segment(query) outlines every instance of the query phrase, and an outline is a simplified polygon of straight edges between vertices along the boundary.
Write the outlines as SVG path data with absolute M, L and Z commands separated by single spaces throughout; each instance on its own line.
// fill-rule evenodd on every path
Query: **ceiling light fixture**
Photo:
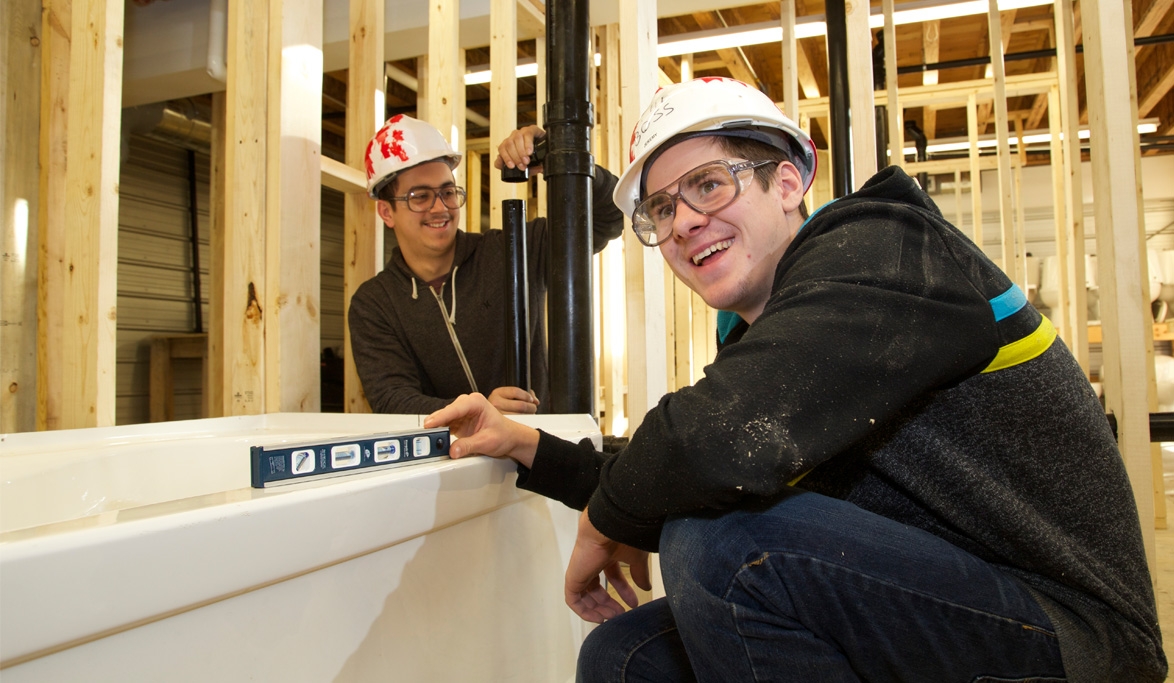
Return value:
M 664 57 L 782 41 L 782 26 L 776 22 L 762 22 L 754 24 L 667 36 L 657 45 L 657 57 Z M 988 6 L 985 0 L 974 0 L 944 4 L 932 0 L 925 2 L 912 2 L 899 4 L 894 11 L 894 24 L 899 25 L 967 16 L 985 14 Z M 827 29 L 822 15 L 814 15 L 796 19 L 795 38 L 805 38 L 826 35 Z M 1052 0 L 999 0 L 999 11 L 1006 11 L 1051 4 Z M 870 28 L 881 28 L 884 24 L 883 10 L 874 7 L 869 20 Z

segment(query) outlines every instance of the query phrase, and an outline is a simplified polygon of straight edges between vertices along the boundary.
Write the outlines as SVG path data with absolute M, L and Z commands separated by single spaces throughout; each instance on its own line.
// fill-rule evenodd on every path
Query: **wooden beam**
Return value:
M 1025 273 L 1022 259 L 1016 247 L 1013 210 L 1011 161 L 1009 148 L 1007 102 L 1003 53 L 1003 24 L 1006 20 L 1006 16 L 1000 21 L 997 0 L 988 0 L 988 24 L 991 37 L 991 55 L 994 86 L 994 105 L 996 116 L 996 141 L 999 161 L 998 176 L 1003 269 L 1011 279 L 1025 289 Z M 1008 12 L 1013 18 L 1014 12 Z
M 602 345 L 601 374 L 603 419 L 600 424 L 604 434 L 616 435 L 624 433 L 627 421 L 625 360 L 627 353 L 627 311 L 625 305 L 625 238 L 610 241 L 601 254 L 601 321 L 600 330 Z M 600 78 L 601 103 L 597 110 L 602 122 L 600 153 L 601 164 L 614 171 L 622 170 L 626 139 L 621 122 L 621 65 L 620 28 L 618 24 L 610 24 L 600 28 L 600 51 L 602 55 Z
M 261 414 L 264 410 L 264 321 L 268 300 L 265 295 L 266 181 L 268 137 L 269 9 L 266 0 L 244 0 L 229 4 L 226 106 L 226 153 L 224 285 L 224 325 L 221 338 L 224 352 L 223 402 L 225 415 Z
M 320 167 L 320 181 L 322 185 L 344 193 L 366 193 L 366 177 L 363 171 L 326 157 L 322 157 Z
M 996 51 L 996 45 L 1001 46 L 1000 59 L 1007 50 L 1013 31 L 1017 10 L 1010 10 L 1003 12 L 995 12 L 995 16 L 999 18 L 997 22 L 992 22 L 988 15 L 988 27 L 998 25 L 998 29 L 992 30 L 988 29 L 990 52 L 992 60 L 991 69 L 994 70 L 993 62 Z M 979 108 L 979 134 L 984 133 L 993 113 L 993 102 L 985 102 Z
M 384 74 L 384 18 L 385 6 L 383 0 L 350 0 L 349 12 L 348 99 L 346 126 L 346 163 L 356 171 L 364 168 L 367 143 L 383 122 L 385 117 Z M 381 271 L 384 263 L 384 227 L 365 192 L 349 192 L 344 199 L 344 410 L 349 413 L 371 412 L 358 376 L 351 347 L 349 313 L 351 299 L 360 285 Z
M 265 250 L 264 381 L 265 412 L 319 412 L 321 407 L 320 332 L 320 264 L 322 73 L 323 0 L 269 0 L 269 83 L 267 165 L 266 174 L 267 194 Z
M 668 390 L 668 378 L 663 360 L 671 351 L 667 344 L 664 279 L 664 262 L 657 250 L 644 247 L 630 230 L 624 230 L 624 237 L 627 306 L 628 364 L 628 399 L 627 408 L 629 434 L 635 430 L 646 413 Z M 656 90 L 655 53 L 657 38 L 656 4 L 637 0 L 619 0 L 619 16 L 627 18 L 620 24 L 622 131 L 631 131 Z
M 458 71 L 463 53 L 459 43 L 459 0 L 433 0 L 429 5 L 427 72 L 426 78 L 421 78 L 418 105 L 427 104 L 426 110 L 421 106 L 421 119 L 433 125 L 458 151 L 462 142 L 457 134 L 456 123 L 464 120 L 464 108 L 458 108 L 457 90 L 464 90 L 464 70 Z
M 1136 19 L 1133 33 L 1134 37 L 1152 36 L 1174 5 L 1174 0 L 1153 0 L 1144 9 L 1141 16 Z M 1138 46 L 1135 50 L 1135 57 L 1143 49 Z
M 1119 447 L 1134 490 L 1149 567 L 1155 568 L 1153 475 L 1150 450 L 1148 382 L 1136 381 L 1143 377 L 1153 379 L 1152 362 L 1147 362 L 1147 348 L 1152 350 L 1152 326 L 1148 320 L 1147 267 L 1140 193 L 1140 167 L 1136 121 L 1133 47 L 1130 5 L 1100 0 L 1082 0 L 1088 30 L 1085 35 L 1085 71 L 1089 108 L 1090 138 L 1095 206 L 1103 344 L 1102 376 L 1106 408 L 1117 417 Z
M 752 68 L 748 63 L 739 49 L 718 49 L 716 53 L 733 78 L 757 86 L 758 80 Z M 701 30 L 717 29 L 726 28 L 726 23 L 719 18 L 720 14 L 716 12 L 696 12 L 691 15 Z
M 1090 371 L 1088 340 L 1085 252 L 1083 191 L 1080 142 L 1077 134 L 1080 111 L 1078 102 L 1074 32 L 1074 9 L 1071 0 L 1053 0 L 1053 15 L 1056 19 L 1057 65 L 1057 85 L 1060 94 L 1061 118 L 1060 130 L 1064 139 L 1063 159 L 1065 178 L 1065 212 L 1069 249 L 1068 271 L 1071 276 L 1068 316 L 1072 326 L 1072 333 L 1069 344 L 1079 364 L 1087 376 Z
M 1053 190 L 1054 239 L 1056 247 L 1057 305 L 1051 316 L 1061 337 L 1071 348 L 1073 337 L 1073 322 L 1071 318 L 1070 304 L 1072 281 L 1069 259 L 1070 241 L 1066 228 L 1067 224 L 1065 193 L 1065 169 L 1063 161 L 1064 150 L 1061 132 L 1063 123 L 1062 119 L 1059 86 L 1048 92 L 1049 103 L 1047 109 L 1049 116 L 1050 150 L 1050 162 Z M 1041 290 L 1044 284 L 1041 277 Z
M 71 30 L 71 0 L 44 0 L 42 9 L 39 174 L 38 218 L 37 355 L 37 397 L 36 430 L 62 429 L 63 392 L 64 296 L 68 274 L 65 267 L 67 135 Z
M 67 142 L 69 154 L 66 170 L 66 248 L 67 286 L 64 304 L 63 387 L 63 429 L 115 425 L 118 199 L 124 8 L 122 0 L 90 0 L 73 9 Z
M 492 75 L 490 85 L 490 141 L 493 149 L 517 128 L 517 80 L 515 76 L 517 61 L 517 0 L 490 0 L 490 55 Z M 521 183 L 510 183 L 502 181 L 499 173 L 490 172 L 490 228 L 500 228 L 502 224 L 502 202 L 506 199 L 523 199 L 527 188 Z
M 545 4 L 542 0 L 518 0 L 518 28 L 520 33 L 537 36 L 540 41 L 544 39 L 546 25 Z
M 211 95 L 210 196 L 209 218 L 210 228 L 209 244 L 211 259 L 209 267 L 209 321 L 207 343 L 207 359 L 203 368 L 204 384 L 203 389 L 204 415 L 208 417 L 221 417 L 225 415 L 224 366 L 225 283 L 226 225 L 226 136 L 227 132 L 226 92 L 218 92 Z
M 911 86 L 899 88 L 902 106 L 907 107 L 918 106 L 924 103 L 935 103 L 940 109 L 949 106 L 965 107 L 971 93 L 977 95 L 979 101 L 992 100 L 994 85 L 993 80 L 971 80 L 928 86 Z M 1018 75 L 1007 77 L 1005 81 L 1006 98 L 1011 98 L 1045 93 L 1058 81 L 1055 73 Z M 800 100 L 800 111 L 814 117 L 822 117 L 828 114 L 828 99 L 824 97 Z M 887 105 L 887 93 L 883 91 L 876 91 L 874 98 L 876 105 Z
M 923 63 L 929 64 L 938 62 L 940 51 L 940 20 L 923 22 L 922 29 L 923 46 L 922 51 Z M 936 139 L 936 109 L 933 104 L 926 103 L 922 108 L 922 128 L 927 140 Z M 936 70 L 923 72 L 922 84 L 928 86 L 936 85 L 939 81 L 939 74 Z
M 799 115 L 799 93 L 798 40 L 795 36 L 796 16 L 795 0 L 780 0 L 780 19 L 782 30 L 782 39 L 781 44 L 782 50 L 781 63 L 782 69 L 781 76 L 782 80 L 783 110 L 788 117 L 797 122 Z
M 982 209 L 981 173 L 979 151 L 977 142 L 978 136 L 977 95 L 971 92 L 967 102 L 967 114 L 969 150 L 968 156 L 970 169 L 973 239 L 980 250 L 984 249 L 985 243 Z
M 798 40 L 796 55 L 800 88 L 806 98 L 817 98 L 821 96 L 817 79 L 810 64 L 809 50 L 817 49 L 815 39 Z
M 877 170 L 872 62 L 872 38 L 869 26 L 869 3 L 846 3 L 847 51 L 850 110 L 856 113 L 852 120 L 851 130 L 853 190 L 859 189 Z
M 33 0 L 7 0 L 0 12 L 0 55 L 6 65 L 3 100 L 0 104 L 0 120 L 4 121 L 4 130 L 0 137 L 0 229 L 0 296 L 0 334 L 0 433 L 31 431 L 36 427 L 37 328 L 37 258 L 39 155 L 38 129 L 40 116 L 41 54 L 38 28 L 41 23 L 41 3 Z
M 1174 44 L 1167 43 L 1153 46 L 1148 51 L 1136 70 L 1139 117 L 1146 117 L 1174 87 Z
M 894 9 L 894 0 L 883 0 L 882 6 L 885 19 L 884 30 L 885 67 L 887 103 L 886 109 L 889 145 L 889 165 L 904 166 L 904 153 L 903 111 L 898 98 L 898 80 L 896 50 L 896 31 L 893 17 Z

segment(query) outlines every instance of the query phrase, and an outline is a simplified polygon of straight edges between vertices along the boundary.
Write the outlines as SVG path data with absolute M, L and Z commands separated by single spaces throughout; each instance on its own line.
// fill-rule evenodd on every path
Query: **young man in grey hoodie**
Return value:
M 505 293 L 507 246 L 501 229 L 472 234 L 460 230 L 461 208 L 465 202 L 465 189 L 457 186 L 452 172 L 462 159 L 433 126 L 401 114 L 388 120 L 367 146 L 368 191 L 383 222 L 395 232 L 397 245 L 383 271 L 360 286 L 352 299 L 348 315 L 352 352 L 367 400 L 376 413 L 429 414 L 463 393 L 481 392 L 503 413 L 534 413 L 549 404 L 544 315 L 531 314 L 529 334 L 531 391 L 505 383 Z M 623 215 L 611 200 L 617 178 L 597 165 L 593 182 L 592 228 L 595 253 L 623 231 Z M 544 217 L 528 223 L 527 236 L 530 311 L 542 312 L 549 278 L 549 232 Z M 496 167 L 527 168 L 536 140 L 544 135 L 541 127 L 529 126 L 516 131 L 500 144 Z

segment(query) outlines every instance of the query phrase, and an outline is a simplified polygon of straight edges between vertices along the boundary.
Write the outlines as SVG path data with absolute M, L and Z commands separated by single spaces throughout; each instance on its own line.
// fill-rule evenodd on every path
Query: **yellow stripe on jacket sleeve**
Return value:
M 982 372 L 987 373 L 1005 369 L 1032 360 L 1046 351 L 1052 344 L 1057 336 L 1056 329 L 1047 317 L 1042 317 L 1041 322 L 1034 332 L 1012 343 L 1002 346 L 993 360 Z

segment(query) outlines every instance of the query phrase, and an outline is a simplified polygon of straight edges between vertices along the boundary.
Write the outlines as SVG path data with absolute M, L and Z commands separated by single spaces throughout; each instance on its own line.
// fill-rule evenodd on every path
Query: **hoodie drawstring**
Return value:
M 412 299 L 414 300 L 418 299 L 418 296 L 416 280 L 414 276 L 411 277 L 412 285 Z

